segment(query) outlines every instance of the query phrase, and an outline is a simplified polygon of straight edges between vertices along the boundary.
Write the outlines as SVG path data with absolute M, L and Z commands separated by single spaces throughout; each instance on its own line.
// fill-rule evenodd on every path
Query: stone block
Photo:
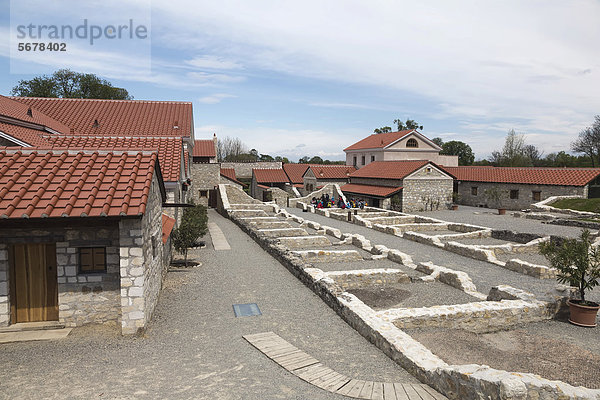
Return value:
M 132 257 L 130 260 L 130 265 L 133 266 L 142 266 L 143 264 L 143 257 Z
M 128 318 L 131 320 L 137 320 L 144 319 L 144 312 L 142 311 L 133 311 L 128 314 Z
M 131 297 L 140 297 L 144 295 L 143 287 L 133 286 L 131 287 L 130 287 L 128 291 L 128 295 Z
M 141 247 L 131 247 L 129 250 L 129 255 L 135 257 L 139 257 L 143 256 L 143 251 Z
M 67 266 L 63 269 L 65 270 L 64 272 L 66 276 L 76 276 L 77 274 L 77 267 L 73 266 Z
M 129 271 L 129 275 L 132 276 L 139 277 L 137 276 L 142 276 L 144 273 L 144 268 L 142 267 L 137 267 L 135 268 L 131 268 Z
M 8 314 L 8 303 L 0 303 L 0 315 L 7 314 Z

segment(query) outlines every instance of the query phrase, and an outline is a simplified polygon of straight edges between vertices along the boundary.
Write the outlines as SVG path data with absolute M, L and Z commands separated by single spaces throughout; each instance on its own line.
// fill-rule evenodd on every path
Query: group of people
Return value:
M 345 202 L 341 196 L 336 201 L 334 197 L 330 197 L 329 194 L 324 194 L 319 198 L 314 197 L 310 200 L 312 205 L 317 208 L 333 208 L 335 207 L 343 209 L 350 208 L 358 208 L 363 209 L 368 204 L 363 200 L 357 200 L 353 198 Z

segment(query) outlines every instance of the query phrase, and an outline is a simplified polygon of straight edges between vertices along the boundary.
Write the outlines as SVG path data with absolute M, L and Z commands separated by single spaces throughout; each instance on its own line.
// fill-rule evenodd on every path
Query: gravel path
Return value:
M 460 205 L 458 210 L 454 211 L 450 210 L 444 210 L 428 212 L 420 212 L 414 213 L 426 217 L 435 218 L 451 222 L 464 223 L 504 230 L 511 230 L 526 233 L 532 233 L 544 235 L 552 234 L 560 236 L 573 237 L 580 236 L 581 228 L 567 226 L 563 226 L 544 224 L 539 220 L 512 217 L 512 211 L 507 211 L 506 215 L 498 215 L 497 210 Z
M 272 331 L 335 370 L 352 378 L 380 381 L 417 383 L 416 379 L 362 337 L 279 263 L 270 256 L 230 221 L 209 210 L 209 219 L 220 227 L 231 246 L 231 250 L 215 251 L 210 240 L 205 238 L 207 248 L 193 252 L 192 256 L 202 262 L 202 266 L 168 272 L 152 322 L 142 337 L 121 337 L 116 327 L 90 326 L 74 329 L 70 336 L 60 341 L 15 343 L 0 345 L 0 399 L 61 399 L 65 398 L 136 399 L 337 399 L 341 397 L 317 388 L 292 375 L 257 351 L 241 337 L 245 334 Z M 256 302 L 262 311 L 262 316 L 234 318 L 231 304 Z
M 412 256 L 414 263 L 430 261 L 435 264 L 468 273 L 480 292 L 487 294 L 492 287 L 501 284 L 507 284 L 536 294 L 539 298 L 543 298 L 547 292 L 552 291 L 556 285 L 555 280 L 541 280 L 502 268 L 489 263 L 466 257 L 428 245 L 419 243 L 354 224 L 325 217 L 321 215 L 303 212 L 299 209 L 288 208 L 287 211 L 313 221 L 326 225 L 337 228 L 346 233 L 358 233 L 371 240 L 372 244 L 382 244 L 390 248 L 402 251 Z

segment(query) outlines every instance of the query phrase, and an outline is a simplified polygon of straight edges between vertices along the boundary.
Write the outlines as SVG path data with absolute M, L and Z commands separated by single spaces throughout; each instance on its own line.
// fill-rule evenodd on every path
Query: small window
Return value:
M 355 166 L 357 166 L 357 158 L 355 155 L 353 158 L 353 166 L 357 167 Z
M 427 167 L 426 169 L 426 173 L 429 174 L 432 172 L 432 168 L 431 167 Z
M 363 156 L 362 155 L 361 160 L 362 165 L 365 165 L 365 156 Z
M 375 160 L 375 156 L 373 155 L 371 155 L 371 162 L 374 162 Z
M 478 187 L 471 187 L 471 195 L 476 196 L 478 195 Z
M 208 195 L 208 191 L 206 190 L 201 190 L 199 191 L 201 199 L 203 196 L 205 199 Z
M 532 191 L 532 199 L 535 201 L 541 201 L 541 191 Z
M 519 197 L 519 190 L 510 190 L 510 199 L 518 199 Z
M 79 273 L 87 273 L 106 272 L 106 247 L 91 247 L 89 248 L 79 248 Z
M 406 143 L 406 147 L 409 148 L 418 148 L 418 143 L 416 139 L 412 138 L 410 138 Z

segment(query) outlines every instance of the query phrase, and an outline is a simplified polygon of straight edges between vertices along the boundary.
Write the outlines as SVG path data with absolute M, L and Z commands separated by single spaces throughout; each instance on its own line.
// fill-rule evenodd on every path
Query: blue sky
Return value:
M 27 54 L 26 64 L 35 74 L 20 74 L 26 68 L 10 68 L 11 50 L 16 44 L 10 25 L 10 1 L 0 0 L 0 93 L 8 94 L 17 81 L 62 68 L 95 73 L 128 90 L 136 99 L 193 101 L 196 138 L 235 136 L 261 153 L 286 156 L 295 161 L 304 155 L 343 160 L 343 148 L 371 133 L 376 126 L 391 125 L 394 118 L 413 118 L 424 126 L 424 135 L 464 141 L 472 146 L 478 158 L 487 157 L 492 150 L 500 148 L 509 128 L 526 135 L 527 142 L 541 148 L 546 153 L 567 149 L 580 130 L 592 123 L 595 114 L 600 114 L 600 56 L 597 41 L 600 36 L 600 3 L 596 1 L 436 1 L 418 2 L 341 0 L 337 1 L 194 1 L 190 0 L 148 1 L 88 0 L 85 8 L 76 12 L 83 2 L 65 1 L 13 1 L 13 24 L 21 11 L 34 23 L 75 23 L 83 16 L 98 24 L 118 24 L 130 18 L 149 24 L 151 39 L 136 47 L 106 41 L 93 46 L 75 45 L 72 53 L 59 60 L 51 55 Z

